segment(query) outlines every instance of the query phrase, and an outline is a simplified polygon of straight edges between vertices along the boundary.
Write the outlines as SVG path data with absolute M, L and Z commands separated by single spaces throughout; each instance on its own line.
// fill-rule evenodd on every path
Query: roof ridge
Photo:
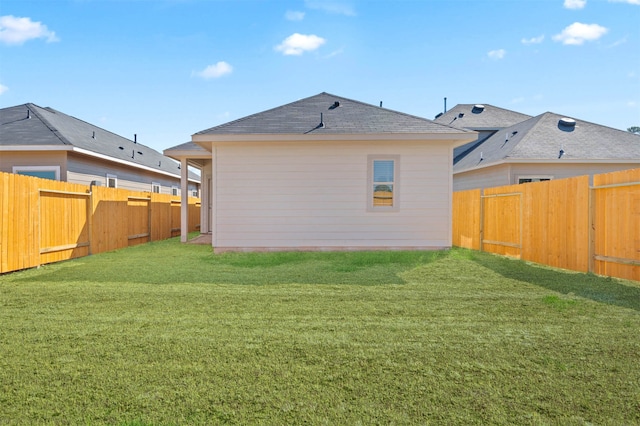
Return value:
M 340 101 L 352 103 L 360 106 L 366 108 L 381 110 L 385 112 L 425 123 L 439 127 L 453 130 L 460 132 L 468 133 L 473 131 L 465 129 L 458 129 L 446 124 L 436 122 L 427 118 L 387 108 L 379 107 L 373 104 L 368 103 L 350 98 L 333 94 L 325 91 L 314 95 L 302 98 L 296 100 L 276 107 L 267 109 L 262 111 L 205 129 L 195 133 L 194 135 L 206 134 L 216 130 L 222 130 L 255 118 L 261 115 L 273 113 L 279 110 L 288 108 L 293 105 L 321 97 L 328 97 L 332 98 L 336 101 Z
M 28 103 L 24 105 L 26 105 L 29 111 L 31 111 L 63 144 L 67 145 L 76 146 L 72 143 L 58 131 L 58 129 L 53 126 L 51 122 L 44 117 L 38 110 L 43 110 L 44 108 L 36 104 L 32 103 Z

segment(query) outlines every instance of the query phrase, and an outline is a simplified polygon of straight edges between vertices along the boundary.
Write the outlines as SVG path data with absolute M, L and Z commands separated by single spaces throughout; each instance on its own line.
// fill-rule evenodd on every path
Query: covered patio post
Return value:
M 187 160 L 184 156 L 180 161 L 181 179 L 181 242 L 186 243 L 188 239 L 188 167 Z

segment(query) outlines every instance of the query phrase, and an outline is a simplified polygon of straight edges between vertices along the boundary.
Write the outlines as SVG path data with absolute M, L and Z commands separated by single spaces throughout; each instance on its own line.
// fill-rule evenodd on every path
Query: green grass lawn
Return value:
M 640 424 L 640 283 L 553 270 L 495 256 L 459 249 L 443 252 L 212 254 L 210 246 L 181 245 L 174 239 L 0 276 L 0 424 L 90 424 L 145 425 L 237 424 L 442 424 L 621 425 Z

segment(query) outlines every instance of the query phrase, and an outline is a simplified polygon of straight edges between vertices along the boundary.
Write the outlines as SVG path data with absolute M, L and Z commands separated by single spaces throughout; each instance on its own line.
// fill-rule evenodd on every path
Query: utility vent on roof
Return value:
M 569 127 L 575 127 L 576 123 L 577 122 L 573 119 L 565 117 L 564 117 L 559 120 L 559 124 L 560 126 Z
M 484 111 L 485 107 L 485 106 L 481 104 L 477 104 L 473 106 L 472 112 L 476 113 L 480 113 Z

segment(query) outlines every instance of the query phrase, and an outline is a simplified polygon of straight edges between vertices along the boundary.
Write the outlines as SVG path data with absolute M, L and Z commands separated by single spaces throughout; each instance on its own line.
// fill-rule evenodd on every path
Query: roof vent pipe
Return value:
M 323 120 L 323 113 L 320 113 L 321 117 L 320 118 L 320 122 L 319 126 L 320 128 L 324 128 L 325 126 L 325 124 Z
M 564 117 L 559 120 L 559 124 L 566 127 L 575 127 L 576 123 L 577 122 L 573 119 L 565 117 Z
M 383 105 L 383 101 L 382 102 L 381 100 L 379 105 L 381 109 Z
M 95 131 L 93 131 L 92 135 L 92 139 L 96 139 Z
M 134 143 L 138 144 L 137 143 L 137 134 L 134 134 Z
M 31 117 L 30 110 L 31 109 L 27 108 L 27 119 L 30 119 Z
M 447 99 L 448 98 L 444 97 L 444 113 L 448 112 L 447 111 Z

